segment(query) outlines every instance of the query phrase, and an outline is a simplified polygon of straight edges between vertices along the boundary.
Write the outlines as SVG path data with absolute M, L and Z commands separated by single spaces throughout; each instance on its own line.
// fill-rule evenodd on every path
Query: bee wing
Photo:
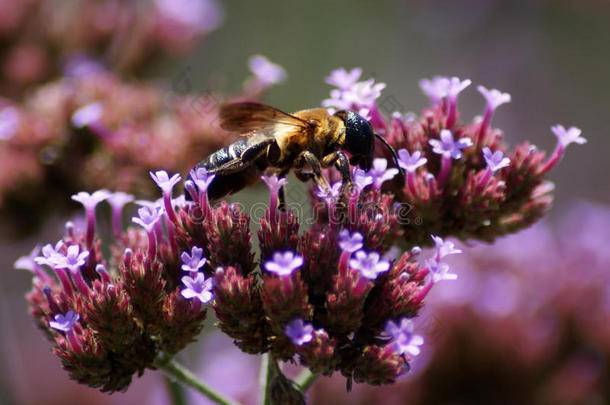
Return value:
M 240 102 L 242 103 L 225 104 L 220 109 L 219 115 L 221 128 L 228 131 L 247 135 L 255 133 L 262 133 L 268 136 L 273 136 L 274 132 L 278 130 L 278 126 L 286 126 L 289 130 L 291 126 L 295 131 L 309 129 L 313 125 L 297 117 L 267 105 L 254 102 Z

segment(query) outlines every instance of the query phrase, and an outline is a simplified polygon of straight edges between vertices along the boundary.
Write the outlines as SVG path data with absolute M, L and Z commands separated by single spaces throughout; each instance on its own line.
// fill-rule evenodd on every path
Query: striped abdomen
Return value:
M 258 181 L 262 172 L 266 168 L 265 162 L 257 162 L 257 158 L 261 157 L 268 144 L 252 144 L 251 140 L 247 139 L 241 139 L 213 153 L 204 160 L 197 164 L 196 168 L 205 167 L 210 174 L 215 174 L 215 178 L 208 188 L 208 199 L 215 200 L 234 193 Z M 263 155 L 260 160 L 265 160 Z M 187 180 L 191 179 L 190 173 Z

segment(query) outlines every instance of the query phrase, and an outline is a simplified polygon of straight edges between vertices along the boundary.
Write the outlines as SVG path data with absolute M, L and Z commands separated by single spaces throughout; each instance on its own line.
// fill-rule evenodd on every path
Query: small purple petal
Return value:
M 380 255 L 376 252 L 367 253 L 362 250 L 360 250 L 355 253 L 355 258 L 350 259 L 349 263 L 350 267 L 360 272 L 364 277 L 372 280 L 377 278 L 378 274 L 389 270 L 390 266 L 388 261 L 380 259 Z
M 454 243 L 450 241 L 444 241 L 440 236 L 430 235 L 435 244 L 436 254 L 437 261 L 449 255 L 462 253 L 461 249 L 456 249 Z
M 342 186 L 342 181 L 337 181 L 329 189 L 319 186 L 315 191 L 316 196 L 327 201 L 327 203 L 337 201 L 340 195 L 340 191 Z
M 325 82 L 333 86 L 335 86 L 344 91 L 349 89 L 357 82 L 360 77 L 362 73 L 362 68 L 355 68 L 348 72 L 344 68 L 340 68 L 331 72 L 329 76 L 325 78 Z
M 277 252 L 273 254 L 272 260 L 265 262 L 264 266 L 267 271 L 274 273 L 279 276 L 283 276 L 290 275 L 293 271 L 302 266 L 304 262 L 303 257 L 299 255 L 295 255 L 292 251 L 288 251 L 284 252 Z
M 288 181 L 284 178 L 279 178 L 278 176 L 274 175 L 265 175 L 261 176 L 261 178 L 265 183 L 268 187 L 272 193 L 277 193 L 281 187 L 285 185 Z
M 434 283 L 444 280 L 454 280 L 458 278 L 457 274 L 449 273 L 450 268 L 448 264 L 441 262 L 439 262 L 433 259 L 429 259 L 426 264 L 429 269 L 432 276 L 432 279 Z
M 363 247 L 363 235 L 359 232 L 355 232 L 351 233 L 346 229 L 342 229 L 339 234 L 339 246 L 342 250 L 347 252 L 352 253 L 359 250 Z
M 0 139 L 9 139 L 13 137 L 19 128 L 20 123 L 21 119 L 20 118 L 19 112 L 15 107 L 8 106 L 0 109 Z
M 493 111 L 499 106 L 505 103 L 509 103 L 511 100 L 511 95 L 508 93 L 503 93 L 496 89 L 487 90 L 484 86 L 478 85 L 477 89 L 484 97 L 486 100 L 489 108 Z
M 454 141 L 453 135 L 451 131 L 445 129 L 440 131 L 440 140 L 436 139 L 430 139 L 429 143 L 433 148 L 433 152 L 446 156 L 450 156 L 455 159 L 458 159 L 462 157 L 461 149 L 471 146 L 473 144 L 471 139 L 467 137 L 460 138 L 458 141 Z
M 197 33 L 211 31 L 219 26 L 224 18 L 223 9 L 217 1 L 213 0 L 155 0 L 154 3 L 160 16 L 167 19 L 175 22 Z
M 293 344 L 297 346 L 301 346 L 309 342 L 313 339 L 313 325 L 309 323 L 305 323 L 301 318 L 297 318 L 286 324 L 284 329 L 286 336 L 291 340 Z
M 401 355 L 406 354 L 413 356 L 420 354 L 420 346 L 424 343 L 423 336 L 413 334 L 414 326 L 413 321 L 405 317 L 401 319 L 399 325 L 389 320 L 386 324 L 385 331 L 389 334 L 393 341 L 396 352 Z
M 54 267 L 58 269 L 65 268 L 69 270 L 73 273 L 78 272 L 82 266 L 86 263 L 86 260 L 89 256 L 89 251 L 85 250 L 80 252 L 80 245 L 69 245 L 65 255 L 58 253 L 52 260 Z
M 112 193 L 107 190 L 103 189 L 93 192 L 95 193 L 90 194 L 86 192 L 82 191 L 76 194 L 71 197 L 74 201 L 80 202 L 84 206 L 86 210 L 94 209 L 96 205 L 102 201 L 106 200 Z
M 148 231 L 152 230 L 156 222 L 163 216 L 164 210 L 162 206 L 157 206 L 153 208 L 149 207 L 143 207 L 138 210 L 138 217 L 132 217 L 132 221 L 137 224 L 142 226 Z
M 353 178 L 354 184 L 360 192 L 361 192 L 364 188 L 373 183 L 373 177 L 363 170 L 361 169 L 355 168 L 353 174 Z
M 27 270 L 31 272 L 35 270 L 37 264 L 35 260 L 39 253 L 41 249 L 40 245 L 36 245 L 29 255 L 20 257 L 16 260 L 14 264 L 14 268 L 20 270 Z
M 426 79 L 422 79 L 419 83 L 421 89 L 424 94 L 429 97 L 433 105 L 437 105 L 440 101 L 442 99 L 448 95 L 448 92 L 450 81 L 448 77 L 435 76 L 432 80 Z
M 373 186 L 377 189 L 379 189 L 385 181 L 390 180 L 398 174 L 399 170 L 396 168 L 387 168 L 387 160 L 382 158 L 375 158 L 373 162 L 372 168 L 366 173 L 373 177 Z
M 458 96 L 458 94 L 462 91 L 472 83 L 470 79 L 461 80 L 457 77 L 451 77 L 447 90 L 447 94 L 450 98 L 454 98 Z
M 214 174 L 210 175 L 206 168 L 201 167 L 193 169 L 189 172 L 192 180 L 195 184 L 201 193 L 207 192 L 207 190 L 212 181 L 214 180 L 215 176 Z
M 571 127 L 567 130 L 561 125 L 558 125 L 551 127 L 552 132 L 557 136 L 559 144 L 565 148 L 565 147 L 571 143 L 583 144 L 587 142 L 586 138 L 582 137 L 581 134 L 582 131 L 576 127 Z
M 266 57 L 259 55 L 252 56 L 249 61 L 249 67 L 259 81 L 265 85 L 276 84 L 282 82 L 286 79 L 286 72 L 281 66 L 271 62 Z
M 186 287 L 182 289 L 181 294 L 182 296 L 188 299 L 195 298 L 199 299 L 204 304 L 212 300 L 213 296 L 212 292 L 213 284 L 213 280 L 211 277 L 206 279 L 203 273 L 199 272 L 194 278 L 188 276 L 184 276 L 180 279 L 185 286 Z
M 116 192 L 109 195 L 107 199 L 108 203 L 110 204 L 113 209 L 120 210 L 128 203 L 134 201 L 134 196 L 123 192 Z
M 498 150 L 492 153 L 488 147 L 482 148 L 483 155 L 489 169 L 494 172 L 503 168 L 510 166 L 510 159 L 503 154 L 502 151 Z
M 102 102 L 94 102 L 81 107 L 74 111 L 71 120 L 73 126 L 77 128 L 82 128 L 98 121 L 101 119 L 104 109 Z
M 422 157 L 422 152 L 418 150 L 411 155 L 409 153 L 406 149 L 401 149 L 397 152 L 398 154 L 398 163 L 400 167 L 404 169 L 408 172 L 414 173 L 419 167 L 427 163 L 427 159 L 424 157 Z
M 196 272 L 205 265 L 207 260 L 203 256 L 203 249 L 196 246 L 193 246 L 191 250 L 191 255 L 187 252 L 183 252 L 181 256 L 182 263 L 182 270 Z
M 175 174 L 170 178 L 167 172 L 163 170 L 154 172 L 150 172 L 150 175 L 160 189 L 165 193 L 171 194 L 173 188 L 176 184 L 180 182 L 181 178 L 180 174 Z
M 49 322 L 49 326 L 52 328 L 65 333 L 69 332 L 80 318 L 80 315 L 71 310 L 69 310 L 65 315 L 61 314 L 57 314 L 54 316 L 54 320 Z

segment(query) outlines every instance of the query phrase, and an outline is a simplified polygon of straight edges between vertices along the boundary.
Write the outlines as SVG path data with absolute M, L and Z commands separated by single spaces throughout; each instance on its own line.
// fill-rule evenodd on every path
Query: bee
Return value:
M 304 182 L 312 180 L 322 189 L 329 190 L 329 184 L 322 174 L 322 168 L 334 166 L 340 171 L 344 187 L 350 187 L 352 182 L 350 164 L 357 165 L 364 170 L 370 170 L 374 154 L 375 138 L 379 139 L 390 151 L 398 168 L 396 152 L 379 134 L 375 133 L 371 125 L 365 118 L 349 110 L 338 111 L 331 115 L 323 108 L 306 109 L 289 114 L 267 105 L 254 102 L 242 102 L 223 105 L 219 110 L 220 127 L 227 131 L 243 135 L 241 139 L 213 153 L 199 163 L 195 168 L 204 168 L 215 177 L 208 189 L 208 198 L 213 201 L 236 192 L 258 181 L 262 173 L 272 167 L 280 178 L 285 177 L 292 169 L 298 179 Z M 280 208 L 285 204 L 284 191 L 280 190 Z M 186 180 L 191 180 L 190 174 Z

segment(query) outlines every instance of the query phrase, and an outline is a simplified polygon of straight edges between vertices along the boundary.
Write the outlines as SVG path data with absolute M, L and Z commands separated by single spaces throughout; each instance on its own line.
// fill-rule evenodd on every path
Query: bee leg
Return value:
M 308 151 L 302 151 L 298 156 L 295 162 L 297 177 L 301 180 L 307 176 L 307 180 L 313 178 L 318 187 L 325 190 L 330 190 L 330 187 L 327 181 L 322 174 L 322 166 L 320 162 L 314 154 Z M 307 173 L 297 170 L 304 166 L 304 162 L 311 167 L 313 173 Z
M 341 194 L 343 195 L 347 190 L 351 189 L 352 183 L 351 171 L 350 170 L 349 161 L 347 157 L 343 151 L 336 151 L 324 157 L 322 161 L 322 164 L 325 168 L 334 164 L 341 174 L 342 180 Z
M 280 211 L 285 211 L 286 209 L 286 203 L 285 190 L 283 185 L 278 191 L 279 205 L 278 207 Z M 282 171 L 278 176 L 280 179 L 285 178 L 288 172 L 289 171 Z

